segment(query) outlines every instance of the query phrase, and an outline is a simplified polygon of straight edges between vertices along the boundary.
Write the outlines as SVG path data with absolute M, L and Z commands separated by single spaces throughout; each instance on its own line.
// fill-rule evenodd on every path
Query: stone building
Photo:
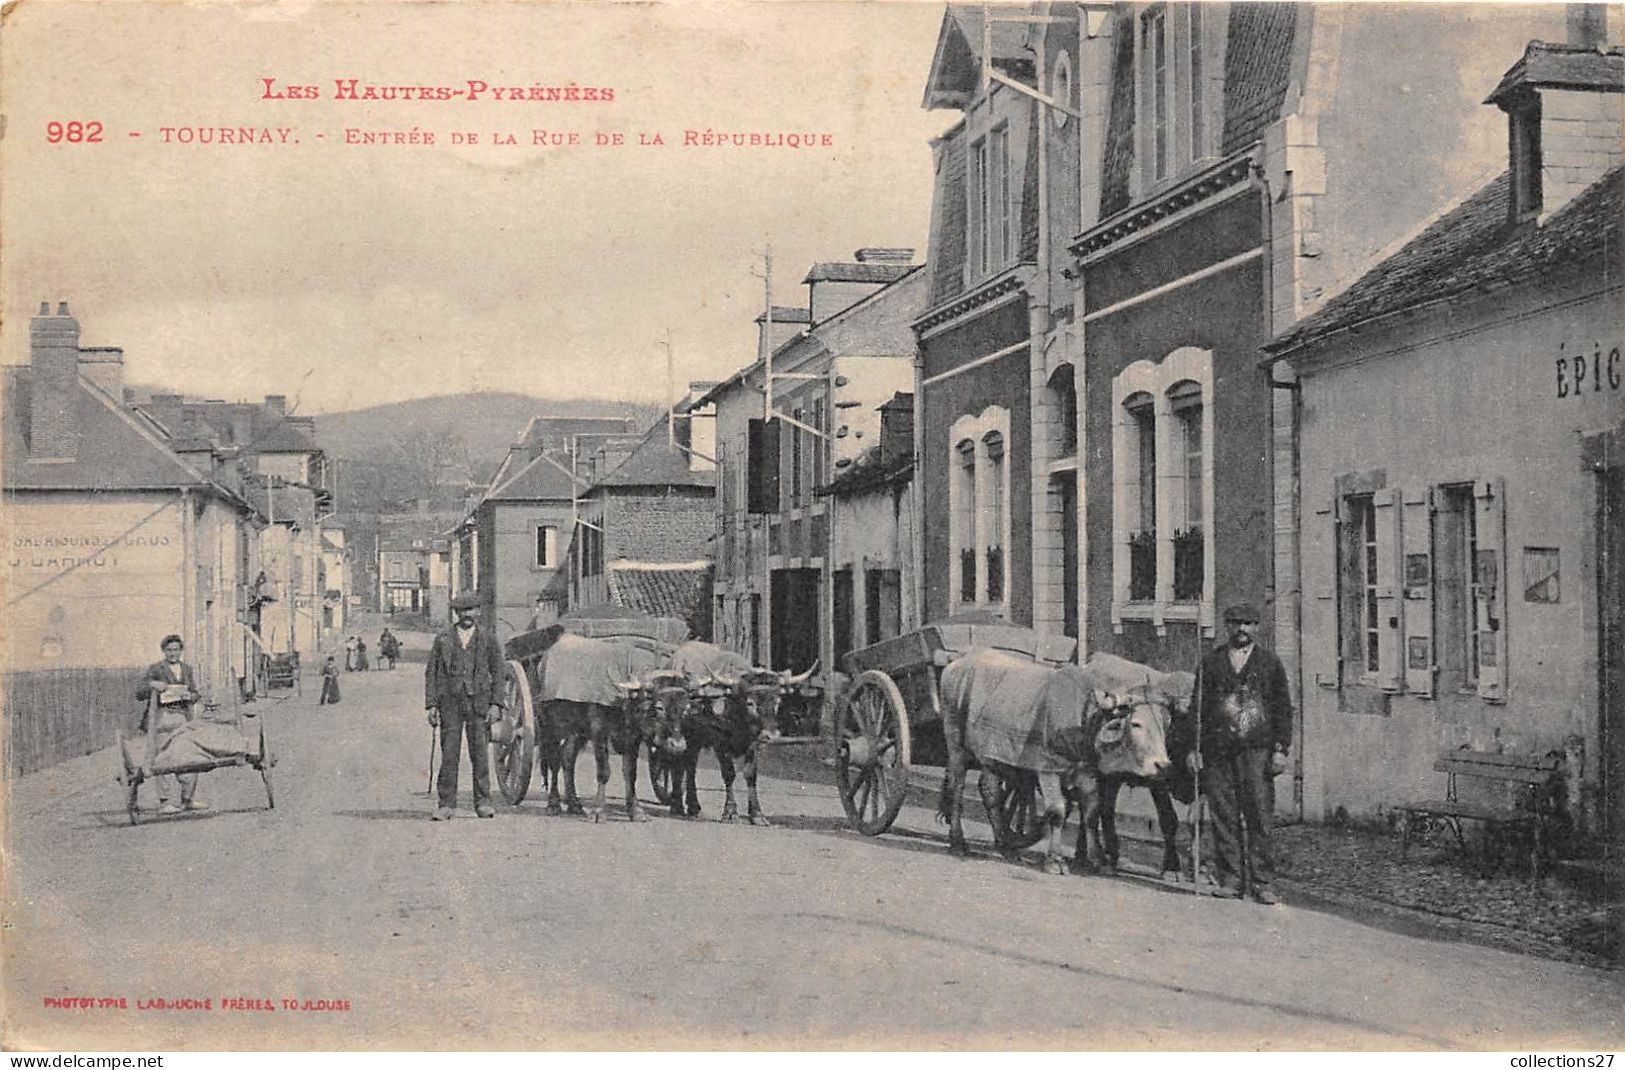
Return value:
M 238 471 L 230 456 L 205 451 L 180 456 L 163 433 L 123 402 L 121 350 L 79 346 L 80 326 L 63 301 L 53 314 L 45 304 L 30 324 L 31 363 L 6 371 L 3 420 L 3 483 L 7 550 L 4 658 L 7 735 L 13 769 L 26 771 L 109 743 L 117 721 L 128 710 L 135 671 L 160 657 L 158 643 L 168 633 L 180 633 L 208 697 L 232 705 L 250 668 L 250 648 L 239 619 L 258 558 L 260 516 L 234 481 Z
M 833 572 L 829 566 L 829 503 L 815 494 L 843 464 L 852 462 L 879 438 L 879 405 L 911 383 L 914 347 L 910 325 L 924 305 L 926 272 L 912 265 L 912 249 L 869 248 L 858 250 L 851 262 L 816 263 L 801 280 L 807 288 L 807 307 L 778 307 L 758 318 L 760 358 L 711 390 L 703 400 L 715 406 L 717 461 L 714 616 L 716 641 L 761 665 L 803 672 L 816 662 L 832 669 Z M 773 377 L 770 389 L 764 376 L 770 363 Z
M 1625 692 L 1621 688 L 1625 650 L 1625 362 L 1620 356 L 1625 310 L 1625 173 L 1620 169 L 1625 50 L 1604 47 L 1582 20 L 1571 44 L 1531 43 L 1488 98 L 1507 116 L 1508 167 L 1266 348 L 1297 373 L 1301 512 L 1302 668 L 1305 815 L 1374 814 L 1441 790 L 1431 765 L 1439 751 L 1467 746 L 1538 755 L 1567 750 L 1578 780 L 1578 822 L 1616 846 L 1625 838 Z

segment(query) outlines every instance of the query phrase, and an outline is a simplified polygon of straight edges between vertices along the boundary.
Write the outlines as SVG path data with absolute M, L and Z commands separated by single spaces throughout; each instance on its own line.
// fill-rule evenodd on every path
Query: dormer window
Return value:
M 1222 42 L 1217 41 L 1216 22 L 1202 2 L 1158 4 L 1143 11 L 1134 24 L 1135 74 L 1134 99 L 1138 185 L 1141 195 L 1162 186 L 1213 153 L 1220 92 L 1213 73 L 1222 70 Z
M 1535 97 L 1509 115 L 1509 123 L 1512 211 L 1515 223 L 1538 217 L 1542 208 L 1542 193 L 1541 172 L 1542 162 L 1541 139 L 1541 110 L 1539 98 Z
M 1008 266 L 1014 254 L 1015 242 L 1012 227 L 1014 216 L 1012 207 L 1008 124 L 1001 124 L 971 145 L 969 195 L 969 244 L 972 281 L 980 280 Z
M 1144 65 L 1144 77 L 1147 124 L 1145 162 L 1148 181 L 1154 183 L 1168 176 L 1169 164 L 1169 134 L 1168 130 L 1169 80 L 1166 8 L 1156 7 L 1141 16 L 1141 54 Z

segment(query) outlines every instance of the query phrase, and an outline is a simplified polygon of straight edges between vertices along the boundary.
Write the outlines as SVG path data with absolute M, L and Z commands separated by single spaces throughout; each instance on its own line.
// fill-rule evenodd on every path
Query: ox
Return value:
M 758 793 L 758 746 L 779 736 L 778 711 L 783 692 L 806 681 L 814 670 L 795 676 L 752 667 L 743 657 L 706 642 L 692 641 L 681 645 L 672 657 L 671 668 L 689 681 L 683 726 L 688 749 L 676 758 L 670 811 L 676 816 L 697 816 L 701 813 L 696 780 L 699 751 L 709 747 L 716 755 L 726 792 L 722 820 L 729 823 L 739 819 L 734 790 L 736 771 L 743 773 L 747 790 L 747 819 L 751 825 L 771 826 L 760 805 Z M 665 701 L 678 702 L 677 695 L 668 693 Z
M 596 802 L 590 816 L 594 822 L 603 820 L 612 744 L 621 751 L 627 814 L 632 821 L 647 821 L 636 795 L 637 760 L 644 741 L 652 741 L 673 756 L 686 749 L 681 721 L 666 721 L 661 703 L 636 701 L 646 678 L 659 671 L 663 657 L 658 643 L 634 637 L 586 638 L 565 633 L 548 650 L 541 665 L 537 723 L 541 742 L 540 754 L 549 782 L 548 814 L 561 813 L 559 782 L 564 784 L 563 813 L 586 814 L 576 793 L 575 766 L 583 741 L 590 739 L 594 750 L 597 782 Z
M 1044 869 L 1062 874 L 1061 835 L 1069 798 L 1078 801 L 1082 822 L 1074 863 L 1080 870 L 1115 864 L 1117 842 L 1114 820 L 1104 816 L 1104 803 L 1126 782 L 1158 784 L 1172 767 L 1166 744 L 1173 713 L 1163 694 L 1147 686 L 1135 692 L 1110 692 L 1095 688 L 1100 676 L 1086 667 L 1067 665 L 1053 668 L 998 650 L 974 649 L 946 666 L 940 678 L 948 759 L 939 805 L 939 818 L 950 826 L 950 850 L 962 854 L 968 851 L 961 824 L 963 780 L 973 761 L 981 770 L 978 786 L 1000 850 L 1010 857 L 1015 852 L 999 789 L 1001 780 L 1022 784 L 1036 777 L 1048 831 Z M 1165 865 L 1178 869 L 1173 836 L 1178 824 L 1171 807 L 1158 804 L 1165 842 Z

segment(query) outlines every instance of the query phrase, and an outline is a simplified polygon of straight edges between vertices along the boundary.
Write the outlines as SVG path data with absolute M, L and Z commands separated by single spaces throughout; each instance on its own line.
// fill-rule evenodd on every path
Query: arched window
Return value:
M 1078 440 L 1077 404 L 1074 372 L 1071 364 L 1061 364 L 1050 378 L 1048 386 L 1057 416 L 1055 442 L 1055 456 L 1062 458 L 1076 455 Z
M 982 539 L 986 560 L 986 601 L 993 603 L 1001 602 L 1004 597 L 1004 557 L 1003 532 L 1006 525 L 1005 474 L 1005 451 L 1004 436 L 998 431 L 990 431 L 982 438 L 983 454 L 986 461 L 986 473 L 984 479 L 987 503 L 983 517 L 986 528 Z
M 1201 598 L 1204 560 L 1204 477 L 1203 392 L 1200 384 L 1188 379 L 1179 381 L 1167 391 L 1171 421 L 1170 450 L 1170 472 L 1173 482 L 1169 505 L 1174 545 L 1173 597 L 1177 601 L 1193 601 Z
M 976 535 L 977 488 L 976 471 L 976 443 L 968 438 L 960 441 L 956 447 L 957 455 L 954 473 L 953 531 L 955 544 L 958 548 L 958 601 L 975 602 L 977 594 Z
M 965 414 L 955 421 L 950 436 L 950 557 L 951 561 L 950 598 L 953 605 L 982 605 L 1001 612 L 1009 585 L 1006 551 L 1010 536 L 1008 450 L 1009 414 L 1003 407 L 991 406 L 978 415 Z

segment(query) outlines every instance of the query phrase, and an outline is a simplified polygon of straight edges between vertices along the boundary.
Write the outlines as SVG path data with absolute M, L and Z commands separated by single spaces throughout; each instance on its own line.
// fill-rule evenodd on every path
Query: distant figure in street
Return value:
M 194 707 L 200 697 L 193 667 L 182 660 L 184 642 L 178 634 L 169 634 L 160 643 L 163 659 L 150 665 L 136 687 L 135 696 L 141 707 L 138 730 L 144 733 L 148 727 L 147 719 L 152 695 L 157 694 L 158 731 L 161 738 L 182 727 L 192 719 Z M 206 810 L 206 806 L 194 799 L 198 773 L 179 775 L 167 774 L 156 777 L 160 814 L 177 814 L 185 810 Z M 178 794 L 179 804 L 172 801 Z
M 1223 616 L 1229 632 L 1228 640 L 1205 655 L 1197 669 L 1196 692 L 1201 728 L 1199 754 L 1190 759 L 1201 766 L 1200 785 L 1209 805 L 1216 847 L 1215 871 L 1223 896 L 1240 897 L 1250 874 L 1252 896 L 1264 905 L 1279 902 L 1273 887 L 1274 871 L 1270 842 L 1274 805 L 1273 777 L 1285 769 L 1291 743 L 1294 711 L 1284 668 L 1274 653 L 1260 646 L 1254 638 L 1260 615 L 1246 601 L 1230 607 Z
M 379 659 L 379 668 L 393 669 L 399 656 L 400 645 L 398 638 L 391 633 L 389 629 L 385 626 L 378 643 Z
M 425 701 L 428 724 L 439 728 L 441 749 L 440 767 L 436 783 L 438 803 L 432 820 L 442 821 L 452 818 L 456 803 L 462 741 L 466 733 L 470 753 L 476 814 L 483 819 L 496 816 L 490 799 L 489 756 L 489 724 L 499 716 L 504 704 L 504 663 L 501 645 L 474 617 L 480 601 L 477 595 L 463 594 L 451 601 L 455 624 L 436 635 L 426 664 Z
M 355 671 L 356 667 L 356 657 L 358 641 L 358 637 L 352 635 L 346 639 L 345 648 L 346 657 L 345 660 L 345 671 Z
M 369 660 L 368 662 L 366 643 L 358 637 L 356 641 L 356 671 L 361 672 L 365 672 L 369 670 Z
M 336 704 L 340 702 L 339 671 L 333 656 L 329 655 L 325 660 L 322 670 L 323 684 L 318 704 Z

